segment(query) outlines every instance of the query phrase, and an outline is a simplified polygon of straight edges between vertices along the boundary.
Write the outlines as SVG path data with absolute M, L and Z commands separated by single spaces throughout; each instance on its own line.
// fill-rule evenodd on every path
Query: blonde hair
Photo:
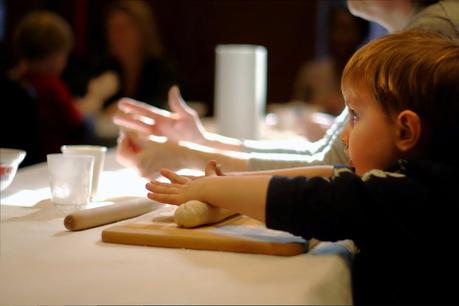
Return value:
M 53 12 L 45 11 L 34 11 L 23 18 L 17 26 L 14 33 L 13 39 L 13 43 L 15 50 L 20 58 L 25 58 L 35 60 L 44 58 L 57 52 L 69 52 L 73 46 L 73 33 L 68 23 L 61 17 Z
M 459 117 L 459 45 L 454 41 L 436 34 L 423 31 L 407 31 L 402 33 L 391 34 L 372 41 L 358 50 L 350 59 L 344 69 L 342 79 L 342 88 L 348 90 L 366 89 L 381 106 L 389 118 L 393 115 L 407 109 L 414 111 L 420 116 L 423 125 L 423 129 L 427 129 L 431 145 L 452 145 L 451 135 L 457 138 Z M 432 148 L 433 152 L 442 148 Z
M 163 53 L 163 46 L 160 37 L 155 17 L 152 8 L 146 3 L 140 0 L 132 1 L 120 0 L 111 5 L 108 11 L 108 16 L 115 11 L 121 11 L 130 17 L 135 23 L 142 37 L 142 41 L 144 45 L 144 55 L 147 56 L 160 57 Z

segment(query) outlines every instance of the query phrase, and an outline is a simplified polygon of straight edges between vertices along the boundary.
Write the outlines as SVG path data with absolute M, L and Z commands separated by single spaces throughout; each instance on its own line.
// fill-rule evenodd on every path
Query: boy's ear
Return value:
M 415 147 L 419 140 L 422 132 L 421 127 L 421 120 L 418 115 L 414 112 L 410 110 L 405 110 L 400 112 L 396 119 L 397 131 L 397 138 L 396 145 L 398 149 L 402 152 L 406 152 Z

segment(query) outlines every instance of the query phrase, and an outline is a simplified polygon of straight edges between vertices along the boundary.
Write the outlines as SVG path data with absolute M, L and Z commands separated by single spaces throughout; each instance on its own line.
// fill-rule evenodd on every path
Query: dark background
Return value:
M 292 94 L 294 80 L 300 64 L 314 57 L 322 38 L 321 34 L 327 29 L 322 28 L 325 8 L 343 1 L 335 0 L 149 0 L 156 16 L 164 46 L 168 57 L 175 61 L 180 72 L 181 84 L 184 89 L 184 99 L 192 101 L 204 101 L 212 111 L 214 79 L 214 49 L 217 44 L 240 43 L 264 45 L 268 51 L 268 103 L 289 101 Z M 75 47 L 69 65 L 69 71 L 83 76 L 86 72 L 84 67 L 97 59 L 104 50 L 103 25 L 105 8 L 110 0 L 0 0 L 3 5 L 3 37 L 1 41 L 1 67 L 6 68 L 11 60 L 11 54 L 7 52 L 12 30 L 19 19 L 33 9 L 47 9 L 57 12 L 71 23 L 75 36 Z

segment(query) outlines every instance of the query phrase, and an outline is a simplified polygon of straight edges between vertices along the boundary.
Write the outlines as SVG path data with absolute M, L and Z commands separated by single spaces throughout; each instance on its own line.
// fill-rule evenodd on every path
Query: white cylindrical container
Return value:
M 258 139 L 260 136 L 260 126 L 262 122 L 265 110 L 266 101 L 267 73 L 267 51 L 265 47 L 254 45 L 218 45 L 215 50 L 216 54 L 215 89 L 215 102 L 218 131 L 220 134 L 231 137 L 247 139 Z

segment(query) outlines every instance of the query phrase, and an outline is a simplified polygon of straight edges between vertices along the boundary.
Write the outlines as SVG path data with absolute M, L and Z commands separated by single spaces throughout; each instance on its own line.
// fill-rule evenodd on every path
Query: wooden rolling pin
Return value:
M 157 204 L 145 198 L 134 198 L 136 199 L 123 200 L 118 203 L 110 205 L 89 209 L 78 211 L 66 216 L 64 219 L 64 226 L 71 231 L 76 231 L 95 227 L 138 216 L 151 211 L 157 206 Z

